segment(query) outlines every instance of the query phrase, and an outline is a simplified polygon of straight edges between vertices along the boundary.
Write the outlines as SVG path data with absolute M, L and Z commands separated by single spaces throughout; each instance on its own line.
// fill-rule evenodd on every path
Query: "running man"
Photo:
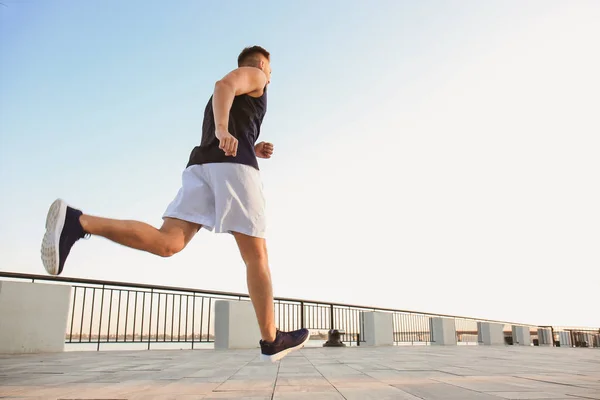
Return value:
M 139 221 L 110 219 L 85 214 L 80 210 L 69 206 L 59 198 L 50 207 L 46 221 L 46 229 L 41 248 L 41 257 L 46 271 L 52 275 L 61 275 L 72 246 L 86 235 L 98 235 L 122 245 L 164 257 L 169 257 L 181 251 L 201 228 L 218 233 L 230 233 L 235 239 L 246 267 L 248 288 L 261 332 L 261 359 L 276 362 L 292 351 L 302 348 L 310 338 L 307 328 L 292 332 L 278 331 L 274 321 L 274 304 L 265 235 L 265 205 L 257 158 L 270 159 L 274 149 L 272 144 L 265 142 L 256 143 L 267 108 L 267 87 L 271 80 L 270 53 L 260 46 L 246 47 L 238 56 L 238 67 L 216 82 L 213 94 L 205 107 L 201 143 L 192 150 L 187 165 L 182 174 L 182 186 L 172 202 L 168 206 L 163 216 L 163 223 L 160 229 Z

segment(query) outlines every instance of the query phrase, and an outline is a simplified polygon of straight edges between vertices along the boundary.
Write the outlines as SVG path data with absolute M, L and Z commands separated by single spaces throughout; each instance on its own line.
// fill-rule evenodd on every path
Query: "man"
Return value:
M 98 235 L 125 246 L 168 258 L 182 250 L 202 227 L 210 231 L 231 233 L 234 237 L 247 268 L 247 284 L 261 332 L 261 359 L 276 362 L 292 351 L 303 347 L 310 337 L 307 329 L 290 332 L 281 332 L 275 327 L 272 288 L 265 237 L 265 207 L 257 157 L 268 159 L 274 153 L 272 144 L 264 142 L 256 143 L 267 106 L 267 88 L 271 77 L 270 54 L 259 45 L 243 49 L 238 58 L 238 68 L 229 73 L 215 84 L 214 91 L 205 108 L 201 144 L 192 150 L 188 163 L 182 175 L 182 187 L 163 215 L 163 224 L 159 230 L 140 221 L 118 220 L 88 215 L 58 199 L 50 207 L 46 222 L 46 232 L 42 242 L 41 257 L 48 274 L 57 275 L 61 273 L 72 246 L 85 235 Z

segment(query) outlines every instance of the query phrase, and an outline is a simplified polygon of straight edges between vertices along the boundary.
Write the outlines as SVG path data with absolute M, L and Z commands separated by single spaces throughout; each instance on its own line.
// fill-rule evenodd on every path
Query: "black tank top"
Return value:
M 254 147 L 259 136 L 261 125 L 267 109 L 267 92 L 265 87 L 262 97 L 255 98 L 246 94 L 235 97 L 230 110 L 228 126 L 229 133 L 238 140 L 237 156 L 226 156 L 223 150 L 219 149 L 219 141 L 215 134 L 215 126 L 212 102 L 213 97 L 211 96 L 205 108 L 201 143 L 192 150 L 187 166 L 202 164 L 227 162 L 244 164 L 259 169 Z

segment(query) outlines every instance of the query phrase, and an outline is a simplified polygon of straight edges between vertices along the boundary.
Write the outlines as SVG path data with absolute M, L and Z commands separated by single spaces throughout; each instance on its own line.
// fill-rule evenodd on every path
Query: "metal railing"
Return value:
M 67 325 L 66 344 L 95 344 L 98 351 L 102 345 L 120 343 L 143 345 L 149 349 L 155 344 L 188 343 L 192 349 L 200 345 L 214 342 L 214 308 L 216 300 L 250 301 L 248 294 L 199 290 L 186 288 L 73 278 L 0 272 L 0 277 L 11 280 L 49 283 L 72 286 L 72 292 Z M 305 327 L 314 330 L 312 339 L 326 339 L 326 331 L 333 329 L 343 331 L 341 339 L 349 345 L 359 344 L 365 340 L 359 336 L 362 330 L 361 312 L 371 310 L 363 307 L 296 299 L 276 298 L 274 306 L 276 325 L 283 330 L 293 330 Z
M 455 326 L 457 341 L 457 343 L 464 344 L 470 344 L 474 345 L 478 343 L 479 339 L 478 334 L 478 327 L 477 320 L 461 318 L 455 318 Z
M 409 344 L 413 345 L 418 344 L 430 344 L 433 340 L 432 333 L 430 327 L 431 315 L 408 312 L 402 312 L 398 311 L 393 313 L 394 338 L 394 342 L 398 344 Z
M 160 344 L 187 344 L 191 349 L 214 342 L 214 304 L 218 300 L 250 301 L 248 294 L 200 290 L 175 287 L 27 274 L 0 272 L 0 278 L 21 281 L 42 282 L 72 286 L 72 293 L 65 343 L 95 346 L 98 351 L 102 345 L 127 343 L 149 349 Z M 511 327 L 515 323 L 440 314 L 436 314 L 297 299 L 276 298 L 274 306 L 276 322 L 279 328 L 286 331 L 304 328 L 311 330 L 313 340 L 326 340 L 327 330 L 336 329 L 341 332 L 341 340 L 350 345 L 359 345 L 366 341 L 362 316 L 364 312 L 377 311 L 392 314 L 394 341 L 397 345 L 431 344 L 434 340 L 430 325 L 433 317 L 455 318 L 456 338 L 459 344 L 478 344 L 478 322 L 503 323 L 508 345 Z M 573 344 L 586 343 L 588 347 L 600 346 L 600 331 L 571 330 L 569 334 Z M 529 326 L 532 338 L 537 338 L 537 326 Z
M 555 346 L 580 347 L 600 348 L 600 329 L 580 328 L 558 327 L 552 327 L 552 335 Z

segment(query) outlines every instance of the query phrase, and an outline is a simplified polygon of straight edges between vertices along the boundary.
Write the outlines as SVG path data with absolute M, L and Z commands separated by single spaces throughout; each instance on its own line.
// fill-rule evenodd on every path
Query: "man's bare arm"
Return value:
M 263 71 L 257 68 L 251 67 L 241 67 L 226 75 L 223 79 L 219 80 L 215 85 L 212 103 L 216 130 L 215 134 L 220 143 L 219 148 L 223 150 L 226 156 L 237 156 L 237 151 L 238 143 L 237 139 L 228 132 L 229 114 L 235 96 L 255 92 L 264 89 L 267 82 L 267 78 Z
M 241 67 L 226 75 L 225 77 L 216 82 L 213 97 L 213 108 L 216 130 L 228 130 L 229 113 L 235 96 L 250 93 L 264 89 L 267 82 L 267 78 L 263 71 L 254 67 Z

